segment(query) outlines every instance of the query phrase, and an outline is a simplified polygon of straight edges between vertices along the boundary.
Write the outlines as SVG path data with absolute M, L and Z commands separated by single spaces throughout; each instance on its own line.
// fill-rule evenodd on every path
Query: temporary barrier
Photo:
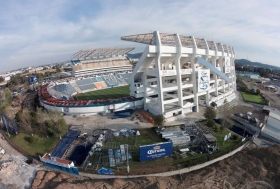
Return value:
M 143 117 L 145 119 L 151 123 L 152 124 L 154 124 L 154 120 L 153 117 L 146 113 L 147 112 L 141 111 L 140 113 Z

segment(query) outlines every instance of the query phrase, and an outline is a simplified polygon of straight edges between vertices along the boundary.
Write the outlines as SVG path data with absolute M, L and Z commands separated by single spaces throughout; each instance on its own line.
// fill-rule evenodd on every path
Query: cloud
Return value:
M 280 2 L 276 0 L 266 1 L 235 1 L 231 0 L 227 1 L 218 0 L 214 2 L 209 0 L 189 1 L 182 0 L 178 1 L 150 1 L 146 0 L 138 1 L 116 1 L 110 0 L 88 2 L 84 0 L 80 1 L 38 1 L 34 0 L 25 2 L 19 1 L 3 1 L 0 10 L 0 64 L 4 71 L 32 65 L 39 65 L 69 60 L 72 54 L 79 50 L 106 47 L 128 47 L 135 46 L 142 50 L 143 45 L 119 40 L 121 36 L 142 33 L 148 33 L 156 30 L 168 33 L 177 33 L 188 36 L 192 35 L 199 38 L 204 38 L 229 45 L 234 47 L 238 58 L 248 58 L 252 60 L 277 65 L 280 46 L 278 42 L 280 38 L 278 20 L 280 13 L 278 9 Z

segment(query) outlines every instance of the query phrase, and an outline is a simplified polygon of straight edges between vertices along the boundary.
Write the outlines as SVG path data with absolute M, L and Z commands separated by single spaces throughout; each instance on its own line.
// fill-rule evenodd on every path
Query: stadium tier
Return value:
M 147 46 L 141 56 L 129 78 L 130 83 L 130 95 L 138 98 L 143 97 L 144 101 L 144 109 L 155 115 L 161 114 L 168 118 L 177 115 L 184 115 L 188 112 L 199 112 L 199 106 L 209 106 L 213 101 L 219 106 L 223 104 L 226 99 L 230 103 L 235 97 L 236 86 L 235 81 L 235 69 L 234 65 L 235 53 L 233 48 L 224 44 L 193 37 L 194 36 L 186 36 L 175 34 L 160 33 L 156 31 L 151 33 L 127 36 L 120 38 L 123 40 L 147 44 Z
M 72 70 L 72 75 L 75 77 L 80 77 L 96 75 L 113 73 L 122 72 L 131 72 L 132 70 L 132 66 L 129 60 L 127 59 L 126 54 L 135 48 L 115 48 L 113 49 L 96 49 L 92 50 L 80 51 L 72 55 L 72 59 L 71 59 L 73 71 Z
M 39 91 L 40 101 L 43 106 L 49 109 L 55 109 L 66 114 L 73 114 L 92 115 L 102 112 L 115 111 L 127 109 L 143 108 L 155 115 L 163 115 L 167 118 L 182 117 L 189 112 L 199 112 L 199 106 L 209 106 L 213 101 L 219 106 L 223 105 L 225 101 L 230 102 L 235 99 L 236 84 L 234 58 L 235 60 L 235 53 L 233 48 L 227 45 L 203 39 L 175 34 L 160 33 L 156 31 L 151 33 L 127 36 L 122 37 L 121 40 L 143 43 L 147 45 L 138 61 L 132 71 L 132 65 L 125 55 L 134 48 L 112 49 L 97 49 L 84 51 L 80 51 L 74 54 L 71 59 L 73 70 L 72 74 L 77 79 L 70 81 L 70 85 L 64 86 L 60 86 L 52 83 L 43 86 Z M 94 100 L 85 95 L 82 99 L 90 99 L 88 100 L 73 100 L 71 94 L 82 93 L 93 90 L 96 96 Z M 126 85 L 129 84 L 130 90 L 130 97 L 122 97 L 122 94 L 118 89 L 120 85 Z M 104 99 L 98 99 L 99 91 L 105 89 L 109 91 L 114 95 L 104 95 Z M 114 99 L 107 98 L 107 96 L 111 97 L 116 94 Z M 68 95 L 67 100 L 61 96 Z

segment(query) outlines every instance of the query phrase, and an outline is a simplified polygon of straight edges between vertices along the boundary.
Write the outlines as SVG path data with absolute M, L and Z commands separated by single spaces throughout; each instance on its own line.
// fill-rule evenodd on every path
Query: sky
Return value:
M 145 46 L 136 43 L 119 40 L 121 36 L 148 33 L 155 31 L 166 33 L 178 33 L 182 35 L 213 40 L 234 47 L 237 60 L 242 58 L 273 65 L 280 65 L 280 26 L 279 22 L 280 14 L 280 0 L 274 0 L 225 0 L 172 0 L 99 0 L 58 0 L 54 1 L 40 0 L 0 0 L 0 73 L 20 68 L 67 61 L 71 59 L 71 55 L 80 50 L 114 47 L 136 47 L 135 53 L 143 50 Z

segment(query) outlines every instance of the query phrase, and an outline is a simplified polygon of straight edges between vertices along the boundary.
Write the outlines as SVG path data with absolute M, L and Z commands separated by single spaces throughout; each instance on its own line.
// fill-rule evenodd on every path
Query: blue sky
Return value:
M 279 22 L 280 14 L 280 1 L 276 0 L 267 1 L 263 0 L 254 1 L 232 0 L 200 0 L 192 1 L 180 0 L 176 1 L 164 0 L 137 0 L 133 1 L 117 0 L 102 0 L 98 1 L 72 0 L 43 1 L 33 0 L 28 1 L 20 0 L 0 0 L 0 60 L 1 72 L 28 66 L 41 65 L 69 60 L 72 54 L 80 50 L 108 47 L 137 47 L 138 51 L 145 47 L 138 44 L 119 40 L 121 36 L 152 32 L 156 30 L 168 33 L 177 33 L 188 36 L 192 35 L 199 38 L 205 38 L 233 46 L 236 52 L 236 58 L 248 58 L 252 61 L 256 61 L 274 65 L 280 65 L 280 26 Z

